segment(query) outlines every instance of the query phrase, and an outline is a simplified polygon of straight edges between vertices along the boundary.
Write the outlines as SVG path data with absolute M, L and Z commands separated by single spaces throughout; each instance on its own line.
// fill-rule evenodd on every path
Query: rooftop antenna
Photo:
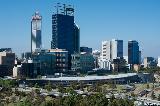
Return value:
M 66 4 L 63 4 L 63 8 L 64 10 L 63 11 L 64 15 L 67 15 L 66 8 Z

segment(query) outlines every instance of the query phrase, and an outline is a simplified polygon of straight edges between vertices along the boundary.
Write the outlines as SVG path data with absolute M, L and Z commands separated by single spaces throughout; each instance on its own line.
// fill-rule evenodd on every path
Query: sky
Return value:
M 31 18 L 35 11 L 39 11 L 42 16 L 42 47 L 48 49 L 46 48 L 50 48 L 50 45 L 52 34 L 51 26 L 52 24 L 51 20 L 53 12 L 56 11 L 54 7 L 58 2 L 63 4 L 64 3 L 74 5 L 75 11 L 75 22 L 79 25 L 80 29 L 80 46 L 86 46 L 91 47 L 95 49 L 101 50 L 101 42 L 105 40 L 119 39 L 124 41 L 124 55 L 127 55 L 127 44 L 128 40 L 138 40 L 140 48 L 142 52 L 142 57 L 151 56 L 155 57 L 160 56 L 160 0 L 0 0 L 0 48 L 12 48 L 14 52 L 20 55 L 20 53 L 30 51 L 31 43 Z

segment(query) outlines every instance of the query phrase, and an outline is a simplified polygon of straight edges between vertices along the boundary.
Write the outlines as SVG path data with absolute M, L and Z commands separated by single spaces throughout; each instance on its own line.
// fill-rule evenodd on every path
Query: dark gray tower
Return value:
M 79 37 L 80 31 L 79 33 L 79 28 L 74 22 L 74 8 L 69 5 L 64 5 L 66 4 L 60 5 L 58 2 L 56 8 L 56 14 L 55 12 L 52 16 L 52 34 L 51 49 L 59 48 L 60 49 L 65 49 L 70 53 L 68 54 L 73 54 L 75 52 L 79 52 L 79 47 L 80 43 L 79 41 Z
M 128 40 L 128 63 L 133 65 L 136 64 L 140 64 L 140 54 L 138 42 L 134 40 L 130 40 L 129 42 Z
M 56 11 L 52 16 L 52 34 L 51 49 L 56 49 L 56 48 L 60 49 L 64 49 L 68 51 L 68 58 L 69 62 L 68 66 L 70 70 L 71 64 L 71 54 L 78 53 L 79 53 L 80 45 L 80 30 L 77 24 L 75 23 L 74 18 L 74 10 L 73 6 L 64 4 L 61 4 L 57 3 L 56 10 Z

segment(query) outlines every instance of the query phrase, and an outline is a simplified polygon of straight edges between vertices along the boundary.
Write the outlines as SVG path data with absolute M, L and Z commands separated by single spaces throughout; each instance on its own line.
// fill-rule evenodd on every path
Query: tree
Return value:
M 62 93 L 65 93 L 66 91 L 66 89 L 62 86 L 64 85 L 59 84 L 58 87 L 58 91 Z
M 116 84 L 114 80 L 110 80 L 109 83 L 109 87 L 113 89 L 117 88 Z
M 32 105 L 31 101 L 29 101 L 26 99 L 22 100 L 24 101 L 20 101 L 15 105 L 18 106 L 32 106 Z
M 20 94 L 17 88 L 15 88 L 15 92 L 14 92 L 16 96 L 19 96 Z
M 35 89 L 35 93 L 38 94 L 40 94 L 40 90 L 39 89 Z
M 113 94 L 110 99 L 111 102 L 113 102 L 115 98 L 115 96 Z
M 148 83 L 147 82 L 146 88 L 149 89 L 150 87 Z
M 132 93 L 131 91 L 131 96 L 134 97 L 136 96 L 133 91 Z
M 36 88 L 39 88 L 39 85 L 37 83 L 33 86 Z
M 99 92 L 96 96 L 96 106 L 107 106 L 108 104 L 108 100 L 105 96 L 104 94 L 100 93 Z
M 6 98 L 5 102 L 7 105 L 8 106 L 9 102 L 10 104 L 9 98 Z
M 160 100 L 160 95 L 159 93 L 157 100 L 158 99 L 159 102 Z
M 52 89 L 51 83 L 50 80 L 46 86 L 45 84 L 45 89 L 47 89 L 47 91 L 51 91 Z

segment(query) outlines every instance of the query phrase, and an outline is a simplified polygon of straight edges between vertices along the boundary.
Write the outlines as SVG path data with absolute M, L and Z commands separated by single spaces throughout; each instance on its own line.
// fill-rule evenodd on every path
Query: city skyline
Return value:
M 153 1 L 149 0 L 144 0 L 140 1 L 136 0 L 132 1 L 122 0 L 120 1 L 116 0 L 110 1 L 112 0 L 106 0 L 108 1 L 102 0 L 101 2 L 95 1 L 93 2 L 85 1 L 61 0 L 60 3 L 73 4 L 76 12 L 75 17 L 76 23 L 80 26 L 81 32 L 81 36 L 80 41 L 81 46 L 86 46 L 101 50 L 101 41 L 113 39 L 113 38 L 120 39 L 124 40 L 124 55 L 127 55 L 127 40 L 136 40 L 139 42 L 140 50 L 142 50 L 142 56 L 152 56 L 156 57 L 160 54 L 160 50 L 157 49 L 160 45 L 158 42 L 158 40 L 160 33 L 158 29 L 160 26 L 160 21 L 157 19 L 160 19 L 160 14 L 158 14 L 160 9 L 158 0 Z M 42 28 L 42 40 L 43 44 L 42 47 L 49 49 L 50 47 L 50 43 L 52 35 L 52 21 L 51 23 L 52 14 L 54 11 L 54 6 L 59 0 L 41 1 L 43 0 L 35 1 L 31 0 L 23 1 L 18 0 L 12 1 L 6 0 L 2 0 L 0 5 L 1 7 L 0 27 L 1 29 L 0 34 L 1 38 L 0 42 L 1 48 L 9 47 L 13 48 L 13 51 L 19 54 L 23 52 L 30 51 L 30 23 L 31 17 L 34 12 L 39 11 L 43 17 Z

